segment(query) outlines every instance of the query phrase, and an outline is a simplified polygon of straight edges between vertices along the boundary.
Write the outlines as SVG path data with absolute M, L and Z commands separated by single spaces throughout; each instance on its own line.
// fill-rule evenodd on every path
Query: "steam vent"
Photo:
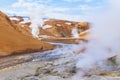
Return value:
M 0 3 L 1 7 L 0 8 L 0 62 L 0 80 L 120 80 L 120 27 L 119 23 L 120 19 L 120 0 L 89 0 L 13 0 L 9 1 L 1 0 Z

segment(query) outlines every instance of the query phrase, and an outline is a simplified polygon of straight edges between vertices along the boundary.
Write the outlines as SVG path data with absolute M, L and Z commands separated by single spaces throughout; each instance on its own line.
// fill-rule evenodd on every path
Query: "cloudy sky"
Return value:
M 102 12 L 106 11 L 108 8 L 107 9 L 108 5 L 108 2 L 111 0 L 10 0 L 8 1 L 4 0 L 0 0 L 0 6 L 1 4 L 0 10 L 1 10 L 7 14 L 12 15 L 17 15 L 30 16 L 43 17 L 53 18 L 64 19 L 80 21 L 84 21 L 85 19 L 85 21 L 93 17 L 93 15 L 96 15 L 101 13 Z

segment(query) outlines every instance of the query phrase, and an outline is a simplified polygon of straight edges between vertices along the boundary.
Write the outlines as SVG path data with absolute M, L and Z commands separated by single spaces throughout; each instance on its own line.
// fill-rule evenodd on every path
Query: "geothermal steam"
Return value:
M 40 13 L 39 10 L 40 8 L 36 6 L 35 5 L 36 9 L 32 10 L 31 9 L 33 8 L 29 7 L 28 11 L 29 11 L 31 15 L 30 16 L 32 24 L 30 26 L 31 30 L 32 28 L 32 33 L 33 37 L 38 37 L 39 33 L 39 29 L 41 29 L 38 27 L 42 27 L 44 22 L 43 20 L 43 16 L 41 11 Z
M 43 23 L 42 17 L 38 17 L 36 14 L 36 16 L 32 16 L 31 19 L 32 24 L 30 26 L 31 30 L 32 28 L 32 33 L 33 37 L 38 37 L 39 33 L 39 29 L 41 29 L 38 27 L 42 27 Z
M 120 22 L 120 17 L 119 13 L 120 13 L 118 10 L 119 6 L 115 6 L 115 4 L 111 3 L 113 4 L 109 3 L 111 4 L 108 6 L 112 6 L 110 11 L 106 12 L 107 13 L 102 14 L 98 17 L 95 18 L 93 22 L 92 28 L 91 28 L 88 40 L 88 44 L 85 43 L 86 49 L 85 54 L 84 52 L 81 56 L 80 54 L 78 61 L 76 65 L 77 68 L 81 70 L 78 71 L 78 75 L 76 77 L 80 76 L 84 75 L 83 73 L 85 72 L 92 68 L 101 62 L 108 59 L 108 58 L 118 55 L 120 55 L 120 44 L 119 40 L 120 42 L 120 37 L 119 33 L 120 27 L 119 20 Z M 116 0 L 116 2 L 120 2 L 119 0 Z M 114 2 L 114 0 L 110 0 L 112 1 L 110 2 Z M 100 65 L 98 66 L 103 66 L 104 64 Z M 82 74 L 82 70 L 83 72 Z
M 44 8 L 43 6 L 38 4 L 38 3 L 33 2 L 31 3 L 32 2 L 25 0 L 27 1 L 23 0 L 18 0 L 18 2 L 13 5 L 13 7 L 22 8 L 24 8 L 25 9 L 28 16 L 30 16 L 30 17 L 32 24 L 30 26 L 31 30 L 32 28 L 32 33 L 33 37 L 38 37 L 39 31 L 39 27 L 43 27 L 42 26 L 44 22 L 43 21 L 44 14 L 43 14 L 45 9 Z
M 75 38 L 79 38 L 78 28 L 77 30 L 77 28 L 73 28 L 71 34 L 72 32 L 73 37 Z

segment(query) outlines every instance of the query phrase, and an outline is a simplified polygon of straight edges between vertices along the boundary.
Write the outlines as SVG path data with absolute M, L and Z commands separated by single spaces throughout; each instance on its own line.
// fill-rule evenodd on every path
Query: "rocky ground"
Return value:
M 34 53 L 34 57 L 33 57 L 33 54 L 31 56 L 29 55 L 28 57 L 27 54 L 23 56 L 23 55 L 21 55 L 22 58 L 25 58 L 25 56 L 27 56 L 26 59 L 30 59 L 30 60 L 28 60 L 28 62 L 24 62 L 24 63 L 18 64 L 13 66 L 10 66 L 5 68 L 3 68 L 0 70 L 0 80 L 120 80 L 120 77 L 119 76 L 120 76 L 119 67 L 116 63 L 114 63 L 114 59 L 113 58 L 107 61 L 103 61 L 106 62 L 107 64 L 105 64 L 106 66 L 110 68 L 109 70 L 106 70 L 107 69 L 101 68 L 101 67 L 95 66 L 87 72 L 84 73 L 84 76 L 80 77 L 80 73 L 79 72 L 80 72 L 80 69 L 79 69 L 76 67 L 76 64 L 79 57 L 78 57 L 80 55 L 76 54 L 76 49 L 72 49 L 73 48 L 79 46 L 80 47 L 79 45 L 73 44 L 73 45 L 70 45 L 70 44 L 59 44 L 57 43 L 56 45 L 60 45 L 55 49 L 54 50 L 46 51 L 45 52 L 40 52 L 41 54 L 39 54 L 39 52 L 38 53 Z

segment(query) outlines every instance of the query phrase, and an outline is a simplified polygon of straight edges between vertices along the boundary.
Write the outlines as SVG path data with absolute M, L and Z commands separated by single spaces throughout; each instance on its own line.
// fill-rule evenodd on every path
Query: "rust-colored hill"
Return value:
M 89 33 L 88 29 L 89 31 L 89 25 L 90 27 L 89 23 L 85 22 L 78 22 L 63 20 L 54 19 L 50 19 L 46 21 L 45 21 L 44 25 L 43 25 L 41 29 L 40 27 L 40 32 L 39 37 L 42 37 L 42 40 L 45 41 L 52 42 L 65 43 L 69 44 L 73 43 L 71 44 L 75 43 L 73 44 L 79 43 L 80 40 L 85 41 L 87 40 L 87 37 Z M 75 35 L 73 34 L 73 30 L 75 30 L 76 28 L 76 31 L 74 31 L 75 33 Z M 76 38 L 76 34 L 77 32 L 77 36 Z
M 73 37 L 72 31 L 75 27 L 76 28 L 79 35 L 80 37 L 80 33 L 85 31 L 89 29 L 89 23 L 85 22 L 81 22 L 69 21 L 65 20 L 53 19 L 48 19 L 48 20 L 44 22 L 43 26 L 40 26 L 39 31 L 39 35 L 37 36 L 42 37 L 45 35 L 51 37 L 55 37 L 59 38 L 63 37 L 61 38 L 65 37 L 63 38 L 68 37 L 66 38 L 70 37 Z M 25 35 L 27 35 L 32 36 L 31 32 L 31 28 L 29 27 L 31 24 L 31 22 L 23 23 L 20 23 L 23 21 L 24 22 L 24 17 L 16 16 L 10 16 L 12 23 L 14 23 L 16 25 L 15 28 L 16 30 L 24 34 Z
M 89 23 L 85 22 L 78 22 L 63 20 L 51 19 L 49 20 L 44 23 L 43 28 L 44 28 L 45 25 L 45 27 L 48 26 L 52 26 L 50 28 L 43 29 L 41 28 L 40 27 L 40 32 L 39 36 L 42 35 L 44 35 L 56 37 L 72 37 L 72 32 L 73 28 L 75 28 L 79 31 L 78 32 L 80 36 L 80 33 L 84 31 L 89 29 Z
M 53 19 L 49 19 L 45 21 L 44 22 L 43 26 L 40 26 L 39 31 L 39 38 L 42 38 L 42 41 L 54 42 L 69 43 L 79 43 L 75 41 L 82 40 L 86 40 L 88 32 L 86 31 L 89 30 L 89 25 L 90 27 L 89 23 L 85 22 L 81 22 L 69 21 L 65 20 Z M 13 16 L 9 17 L 11 18 L 12 23 L 14 23 L 16 25 L 15 28 L 17 31 L 23 34 L 28 36 L 32 36 L 31 32 L 31 28 L 29 27 L 31 23 L 32 22 L 22 23 L 20 22 L 24 22 L 24 18 L 25 18 L 27 17 Z M 78 36 L 77 37 L 73 35 L 73 30 L 76 29 L 76 31 L 78 34 Z
M 31 24 L 30 20 L 29 22 L 24 22 L 24 18 L 25 17 L 18 16 L 9 16 L 10 20 L 11 20 L 12 24 L 16 25 L 14 26 L 15 30 L 23 34 L 28 36 L 32 36 L 31 29 L 29 26 L 31 25 Z M 25 18 L 29 18 L 30 17 L 26 17 Z M 23 23 L 22 24 L 22 22 L 23 22 Z
M 12 54 L 23 53 L 33 52 L 35 51 L 46 50 L 53 49 L 53 45 L 47 43 L 43 41 L 40 41 L 29 36 L 27 36 L 16 30 L 16 28 L 17 26 L 11 22 L 7 16 L 3 13 L 0 11 L 0 56 L 4 56 Z

